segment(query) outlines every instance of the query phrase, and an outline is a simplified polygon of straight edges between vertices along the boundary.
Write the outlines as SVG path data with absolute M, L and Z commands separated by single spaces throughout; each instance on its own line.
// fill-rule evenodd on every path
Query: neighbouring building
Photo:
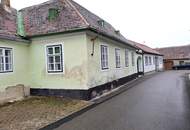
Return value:
M 137 60 L 137 64 L 141 66 L 141 62 L 143 64 L 142 66 L 144 67 L 139 67 L 143 74 L 144 73 L 145 73 L 157 71 L 162 71 L 163 69 L 163 55 L 157 51 L 143 44 L 138 43 L 133 41 L 130 42 L 133 43 L 137 46 L 135 47 L 137 47 L 141 50 L 143 51 L 138 52 L 139 55 L 143 55 L 141 56 L 139 56 Z
M 167 70 L 169 70 L 177 68 L 183 68 L 183 69 L 187 67 L 189 68 L 190 62 L 190 45 L 185 45 L 187 46 L 181 46 L 171 47 L 161 48 L 157 48 L 157 52 L 158 51 L 162 54 L 164 55 L 164 68 Z
M 140 51 L 138 47 L 131 43 L 117 30 L 113 28 L 110 24 L 81 6 L 72 0 L 53 0 L 37 5 L 25 8 L 19 11 L 12 8 L 11 9 L 9 0 L 1 0 L 0 9 L 0 90 L 1 92 L 5 91 L 7 87 L 14 86 L 18 84 L 22 84 L 31 88 L 31 95 L 46 95 L 63 96 L 88 100 L 95 96 L 102 91 L 116 87 L 138 77 L 138 73 L 139 69 L 137 65 L 137 60 L 140 56 L 136 52 Z M 146 72 L 155 70 L 157 63 L 155 59 L 161 55 L 144 51 L 142 60 L 147 65 L 142 69 Z M 152 65 L 155 66 L 150 69 L 147 68 Z M 148 55 L 148 62 L 146 58 Z

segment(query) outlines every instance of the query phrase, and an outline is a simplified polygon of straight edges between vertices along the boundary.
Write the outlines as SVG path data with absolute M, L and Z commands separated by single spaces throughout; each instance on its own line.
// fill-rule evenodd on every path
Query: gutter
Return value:
M 24 39 L 20 38 L 15 38 L 7 36 L 1 36 L 0 34 L 0 39 L 5 40 L 7 40 L 19 42 L 30 43 L 32 41 Z
M 144 54 L 150 54 L 159 56 L 163 56 L 165 55 L 153 53 L 147 52 L 144 51 Z

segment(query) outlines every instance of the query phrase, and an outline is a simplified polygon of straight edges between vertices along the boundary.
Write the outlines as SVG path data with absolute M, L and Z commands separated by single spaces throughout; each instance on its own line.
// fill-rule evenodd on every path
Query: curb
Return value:
M 39 129 L 40 130 L 52 130 L 57 128 L 67 122 L 70 121 L 76 117 L 80 115 L 93 108 L 94 106 L 95 108 L 95 103 L 91 103 L 91 104 L 83 108 L 81 108 L 81 110 L 74 112 L 63 118 L 57 121 L 55 121 L 55 122 L 48 125 L 44 127 Z
M 83 108 L 82 108 L 78 111 L 72 113 L 67 116 L 44 127 L 39 129 L 40 130 L 52 130 L 57 128 L 67 122 L 70 121 L 76 117 L 79 116 L 84 113 L 100 104 L 111 99 L 116 96 L 124 92 L 137 85 L 146 80 L 151 78 L 153 76 L 161 73 L 162 72 L 157 72 L 152 74 L 146 75 L 144 76 L 131 81 L 108 93 L 104 95 L 99 97 L 99 98 L 91 100 L 91 104 Z

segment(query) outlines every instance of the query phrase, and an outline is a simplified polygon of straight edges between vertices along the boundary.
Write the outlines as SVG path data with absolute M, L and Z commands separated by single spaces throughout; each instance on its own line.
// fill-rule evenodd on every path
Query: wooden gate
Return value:
M 174 64 L 173 61 L 169 60 L 165 60 L 167 61 L 164 61 L 164 66 L 165 70 L 172 70 L 173 64 Z

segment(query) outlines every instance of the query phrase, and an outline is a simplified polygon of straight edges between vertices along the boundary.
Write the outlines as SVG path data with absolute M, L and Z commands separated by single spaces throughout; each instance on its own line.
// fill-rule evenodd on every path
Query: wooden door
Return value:
M 172 70 L 173 65 L 173 61 L 166 61 L 165 60 L 164 65 L 165 70 Z

